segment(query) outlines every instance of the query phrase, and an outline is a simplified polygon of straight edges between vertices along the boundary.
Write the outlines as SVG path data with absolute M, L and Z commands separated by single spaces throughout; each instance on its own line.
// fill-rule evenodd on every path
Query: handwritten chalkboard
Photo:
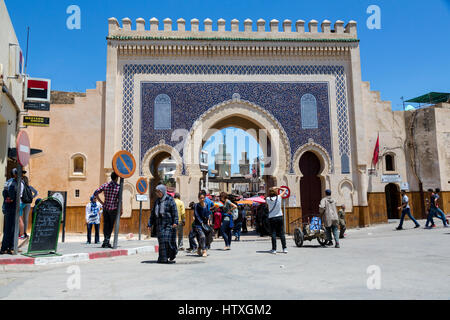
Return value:
M 27 254 L 46 253 L 56 252 L 62 213 L 62 204 L 55 198 L 50 197 L 39 203 L 40 204 L 33 209 L 36 210 L 33 222 L 31 236 Z

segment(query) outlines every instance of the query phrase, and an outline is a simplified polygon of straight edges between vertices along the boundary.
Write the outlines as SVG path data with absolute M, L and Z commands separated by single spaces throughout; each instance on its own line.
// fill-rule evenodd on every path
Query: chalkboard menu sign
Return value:
M 36 213 L 35 213 L 29 245 L 27 255 L 37 254 L 56 253 L 62 214 L 62 205 L 56 198 L 50 197 L 38 204 L 34 209 Z

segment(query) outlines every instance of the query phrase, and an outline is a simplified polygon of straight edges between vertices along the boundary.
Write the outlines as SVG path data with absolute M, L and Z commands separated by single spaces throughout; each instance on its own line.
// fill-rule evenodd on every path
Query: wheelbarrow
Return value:
M 295 244 L 299 247 L 303 246 L 305 240 L 311 241 L 315 239 L 318 241 L 321 246 L 325 246 L 326 242 L 327 242 L 325 230 L 322 223 L 321 219 L 318 217 L 312 217 L 308 223 L 301 223 L 300 227 L 297 227 L 294 232 L 294 238 Z

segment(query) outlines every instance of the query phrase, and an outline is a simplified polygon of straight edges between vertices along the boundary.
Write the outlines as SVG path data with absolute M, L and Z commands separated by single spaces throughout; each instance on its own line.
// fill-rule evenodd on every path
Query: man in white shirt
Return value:
M 421 226 L 420 225 L 414 218 L 411 213 L 409 204 L 409 200 L 406 194 L 406 191 L 404 190 L 401 191 L 402 197 L 402 206 L 397 208 L 399 209 L 398 210 L 402 209 L 402 212 L 399 226 L 395 229 L 398 230 L 403 230 L 403 228 L 402 228 L 405 216 L 406 214 L 415 224 L 415 228 L 419 228 Z

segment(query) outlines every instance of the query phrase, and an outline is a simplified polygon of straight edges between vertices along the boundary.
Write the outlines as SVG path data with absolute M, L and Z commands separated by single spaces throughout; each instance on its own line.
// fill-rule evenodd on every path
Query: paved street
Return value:
M 317 241 L 305 242 L 305 247 L 297 248 L 292 239 L 288 239 L 289 254 L 270 255 L 270 240 L 233 242 L 231 251 L 224 252 L 222 239 L 214 242 L 207 258 L 181 252 L 175 265 L 156 265 L 157 254 L 153 253 L 88 261 L 76 265 L 28 266 L 19 265 L 3 266 L 0 273 L 0 299 L 7 299 L 206 299 L 399 299 L 450 299 L 450 291 L 448 283 L 450 277 L 450 230 L 439 227 L 432 230 L 412 229 L 412 223 L 407 219 L 404 231 L 394 231 L 396 222 L 369 228 L 349 230 L 346 239 L 342 240 L 340 249 L 319 247 Z M 368 290 L 367 279 L 372 276 L 367 273 L 367 268 L 373 265 L 378 266 L 381 273 L 381 289 Z M 80 272 L 80 288 L 77 289 L 75 277 Z M 425 221 L 420 221 L 423 227 Z

